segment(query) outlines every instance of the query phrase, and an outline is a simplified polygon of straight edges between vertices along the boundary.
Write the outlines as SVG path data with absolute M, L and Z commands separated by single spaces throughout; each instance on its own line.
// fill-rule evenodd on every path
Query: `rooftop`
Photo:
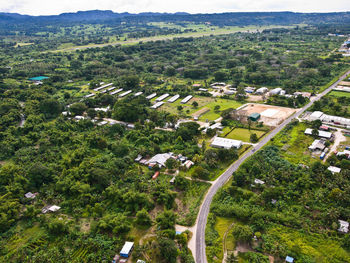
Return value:
M 129 254 L 134 245 L 134 242 L 130 242 L 126 241 L 121 251 L 120 250 L 120 254 Z
M 341 168 L 339 168 L 334 166 L 330 166 L 326 169 L 332 172 L 333 173 L 340 173 L 341 172 Z
M 219 137 L 215 137 L 212 143 L 211 144 L 212 147 L 224 148 L 229 149 L 233 147 L 238 148 L 242 145 L 242 141 L 230 139 Z

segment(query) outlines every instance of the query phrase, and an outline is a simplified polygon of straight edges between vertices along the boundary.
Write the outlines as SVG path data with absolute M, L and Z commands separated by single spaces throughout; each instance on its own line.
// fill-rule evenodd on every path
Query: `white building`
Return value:
M 348 233 L 349 229 L 349 222 L 342 220 L 338 220 L 340 226 L 339 227 L 338 231 L 344 233 Z
M 266 183 L 265 182 L 259 179 L 255 179 L 254 182 L 256 184 L 262 185 Z
M 214 137 L 214 139 L 211 144 L 211 147 L 218 148 L 230 149 L 233 147 L 237 148 L 238 150 L 242 145 L 242 141 L 230 139 L 219 137 Z
M 188 95 L 188 96 L 184 98 L 181 102 L 181 104 L 184 104 L 188 102 L 192 99 L 193 96 L 192 95 Z
M 164 103 L 162 100 L 161 102 L 158 102 L 150 107 L 153 109 L 156 109 L 163 105 Z
M 149 100 L 153 98 L 157 95 L 157 93 L 153 93 L 149 95 L 145 98 Z
M 269 94 L 270 92 L 270 95 L 279 95 L 281 93 L 282 89 L 283 88 L 277 88 L 270 90 Z
M 122 89 L 123 88 L 119 89 L 110 93 L 110 95 L 114 95 L 124 90 Z
M 25 194 L 25 197 L 29 199 L 34 199 L 36 196 L 37 195 L 30 192 L 29 192 Z
M 264 94 L 268 92 L 268 88 L 264 87 L 257 89 L 255 93 L 258 94 Z
M 174 96 L 169 99 L 168 100 L 169 103 L 172 103 L 176 101 L 176 100 L 181 96 L 177 94 L 177 95 Z
M 341 168 L 333 166 L 330 166 L 326 169 L 332 172 L 333 174 L 336 173 L 340 173 L 341 172 Z
M 331 139 L 333 135 L 331 132 L 329 132 L 318 130 L 318 137 L 326 138 L 327 139 Z M 308 127 L 305 131 L 305 134 L 309 135 L 313 135 L 312 134 L 313 129 L 309 128 Z
M 309 116 L 309 120 L 311 121 L 320 120 L 321 116 L 322 118 L 323 112 L 319 111 L 316 111 L 314 112 Z
M 154 101 L 159 102 L 163 100 L 169 96 L 169 94 L 167 93 L 165 94 L 164 94 L 159 97 Z
M 86 95 L 85 94 L 84 98 L 89 98 L 95 96 L 95 94 L 93 93 L 90 94 Z
M 222 130 L 223 128 L 222 124 L 219 122 L 217 123 L 216 123 L 210 126 L 209 128 L 212 129 L 217 129 Z
M 119 97 L 124 97 L 132 92 L 132 90 L 127 90 L 129 91 L 126 91 L 120 94 Z
M 106 112 L 110 109 L 109 105 L 108 107 L 102 108 L 94 108 L 95 111 L 101 111 Z
M 320 140 L 315 140 L 308 148 L 309 150 L 314 151 L 318 150 L 323 151 L 326 147 L 324 141 Z
M 110 83 L 106 84 L 100 87 L 94 89 L 94 91 L 98 91 L 108 87 L 112 85 L 113 85 L 113 83 Z
M 121 251 L 120 252 L 120 256 L 127 258 L 129 257 L 132 250 L 134 246 L 134 242 L 127 242 L 129 241 L 125 242 L 125 243 Z
M 136 97 L 142 95 L 144 93 L 141 91 L 136 93 L 135 92 L 134 97 Z
M 345 118 L 337 116 L 327 115 L 320 111 L 314 111 L 309 117 L 309 119 L 310 121 L 319 120 L 325 123 L 333 124 L 338 125 L 346 126 L 346 127 L 350 126 L 350 119 Z
M 154 156 L 148 161 L 147 162 L 146 164 L 157 164 L 161 167 L 164 167 L 167 160 L 173 156 L 173 153 L 165 153 L 161 154 L 158 154 Z

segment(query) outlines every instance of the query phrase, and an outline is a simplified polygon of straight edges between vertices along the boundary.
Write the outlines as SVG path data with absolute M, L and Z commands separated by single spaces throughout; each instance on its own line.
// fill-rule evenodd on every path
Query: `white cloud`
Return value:
M 23 14 L 40 15 L 47 15 L 58 14 L 64 12 L 75 12 L 81 10 L 92 10 L 96 9 L 103 10 L 112 10 L 115 12 L 129 12 L 133 13 L 146 12 L 176 12 L 183 11 L 193 13 L 237 12 L 244 11 L 286 11 L 309 12 L 349 11 L 349 0 L 334 0 L 331 2 L 324 0 L 232 0 L 142 0 L 52 0 L 0 0 L 0 12 L 15 12 Z

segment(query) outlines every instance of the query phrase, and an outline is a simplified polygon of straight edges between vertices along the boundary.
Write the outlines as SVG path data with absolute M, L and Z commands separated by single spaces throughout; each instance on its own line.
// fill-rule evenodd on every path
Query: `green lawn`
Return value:
M 227 110 L 225 109 L 233 108 L 235 109 L 243 105 L 242 103 L 234 100 L 223 99 L 219 98 L 210 98 L 213 100 L 204 106 L 207 107 L 211 110 L 210 111 L 202 115 L 198 120 L 205 121 L 207 120 L 212 121 L 220 117 L 220 112 L 215 112 L 214 110 L 215 106 L 219 105 L 220 107 L 220 111 Z
M 350 92 L 336 91 L 331 91 L 333 92 L 329 93 L 330 96 L 341 97 L 350 97 Z
M 259 138 L 265 134 L 265 132 L 263 131 L 255 130 L 251 129 L 251 130 L 243 128 L 236 128 L 228 134 L 225 138 L 239 140 L 246 142 L 250 142 L 250 138 L 251 134 L 255 133 L 258 137 Z
M 220 112 L 229 108 L 238 108 L 243 104 L 237 101 L 218 98 L 205 97 L 201 96 L 194 96 L 189 102 L 185 104 L 181 104 L 181 100 L 184 98 L 181 98 L 176 101 L 172 103 L 168 103 L 167 101 L 170 97 L 164 100 L 165 103 L 158 109 L 162 111 L 166 111 L 174 114 L 178 114 L 179 112 L 177 109 L 178 106 L 182 106 L 183 108 L 181 112 L 187 116 L 191 115 L 205 107 L 209 108 L 210 110 L 199 118 L 200 121 L 204 121 L 206 120 L 213 121 L 220 117 Z M 218 112 L 214 112 L 214 108 L 216 105 L 220 105 L 220 111 Z M 194 108 L 192 104 L 195 100 L 198 104 L 198 107 Z M 154 104 L 156 98 L 151 100 Z

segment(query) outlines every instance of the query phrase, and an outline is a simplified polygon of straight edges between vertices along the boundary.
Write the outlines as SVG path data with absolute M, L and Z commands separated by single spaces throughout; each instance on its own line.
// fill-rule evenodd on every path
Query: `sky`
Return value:
M 8 12 L 33 15 L 53 15 L 68 12 L 72 12 L 90 10 L 111 10 L 115 12 L 127 12 L 131 13 L 150 12 L 169 12 L 210 13 L 233 12 L 258 11 L 284 11 L 307 12 L 335 12 L 350 11 L 349 0 L 254 0 L 0 0 L 0 12 Z

